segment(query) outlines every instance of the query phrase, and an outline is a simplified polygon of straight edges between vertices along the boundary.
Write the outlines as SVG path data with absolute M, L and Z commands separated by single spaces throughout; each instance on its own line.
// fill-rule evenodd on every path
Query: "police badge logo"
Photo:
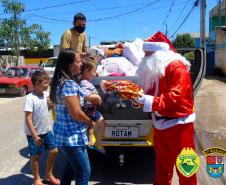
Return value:
M 190 177 L 191 176 L 195 173 L 196 173 L 198 169 L 200 164 L 200 160 L 198 156 L 192 148 L 184 148 L 178 156 L 176 160 L 176 164 L 177 168 L 180 172 L 182 174 L 186 177 Z
M 218 178 L 222 176 L 224 172 L 224 155 L 226 154 L 226 150 L 216 147 L 212 147 L 214 148 L 209 148 L 203 151 L 203 152 L 206 156 L 206 168 L 207 172 L 211 177 Z M 215 155 L 212 155 L 213 154 Z

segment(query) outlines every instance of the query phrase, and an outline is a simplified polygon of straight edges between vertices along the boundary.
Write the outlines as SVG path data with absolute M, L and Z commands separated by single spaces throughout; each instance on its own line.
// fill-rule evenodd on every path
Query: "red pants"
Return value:
M 176 159 L 178 155 L 179 155 L 183 148 L 188 147 L 193 148 L 195 151 L 194 134 L 194 128 L 193 123 L 188 123 L 190 124 L 178 125 L 164 130 L 160 130 L 154 129 L 154 141 L 156 161 L 155 166 L 155 176 L 154 185 L 171 185 L 172 181 L 173 172 L 173 168 L 176 163 Z M 195 174 L 188 178 L 184 176 L 177 170 L 177 173 L 179 177 L 179 181 L 180 185 L 197 185 L 197 179 Z

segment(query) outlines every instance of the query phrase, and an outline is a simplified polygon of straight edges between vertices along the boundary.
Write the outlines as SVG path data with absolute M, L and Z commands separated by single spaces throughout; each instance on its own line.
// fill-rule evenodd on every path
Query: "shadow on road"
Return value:
M 89 151 L 90 162 L 91 164 L 92 172 L 89 184 L 102 185 L 115 185 L 120 183 L 122 185 L 125 183 L 141 184 L 153 184 L 154 174 L 154 163 L 155 159 L 154 154 L 154 150 L 150 148 L 144 149 L 139 148 L 138 150 L 122 150 L 118 151 L 114 150 L 107 150 L 107 155 L 100 154 L 95 151 Z M 33 177 L 30 165 L 30 159 L 20 170 L 21 174 L 14 175 L 4 178 L 0 179 L 0 185 L 31 185 L 33 182 Z M 54 171 L 54 173 L 57 178 L 60 178 L 64 167 L 65 162 L 64 158 L 60 152 L 56 160 Z M 46 159 L 49 152 L 44 152 L 40 159 L 40 174 L 43 179 L 45 173 Z M 28 151 L 28 147 L 23 148 L 19 151 L 20 155 L 26 158 L 29 158 Z M 124 154 L 125 155 L 123 166 L 120 166 L 119 161 L 119 154 Z
M 16 98 L 21 96 L 16 95 L 12 95 L 4 94 L 0 94 L 0 98 Z
M 17 175 L 13 175 L 5 178 L 1 178 L 0 180 L 0 184 L 3 185 L 31 185 L 33 183 L 33 179 L 23 174 L 15 174 Z
M 89 151 L 89 154 L 92 172 L 89 184 L 102 185 L 114 185 L 119 183 L 123 185 L 123 183 L 144 184 L 153 184 L 154 174 L 154 153 L 153 149 L 147 148 L 149 149 L 143 149 L 139 148 L 138 150 L 127 150 L 123 151 L 107 150 L 107 155 L 100 154 L 95 151 Z M 64 165 L 64 160 L 60 153 L 56 162 L 55 174 L 59 177 L 62 172 Z M 124 160 L 124 165 L 120 167 L 119 160 L 119 154 L 121 154 L 123 153 L 125 157 Z
M 46 152 L 43 152 L 40 158 L 40 173 L 41 177 L 44 177 L 45 173 L 46 164 L 46 160 L 47 158 L 48 152 L 44 151 Z M 20 172 L 24 174 L 28 174 L 32 175 L 31 167 L 31 163 L 30 160 L 21 168 Z M 25 148 L 21 149 L 19 153 L 24 157 L 30 159 L 28 149 L 26 146 Z
M 23 148 L 19 151 L 20 155 L 24 157 L 29 159 L 30 157 L 29 156 L 29 152 L 28 147 L 24 147 L 26 148 Z
M 218 76 L 220 75 L 209 75 L 207 76 L 206 74 L 205 79 L 210 80 L 216 80 L 226 83 L 226 76 L 222 75 Z

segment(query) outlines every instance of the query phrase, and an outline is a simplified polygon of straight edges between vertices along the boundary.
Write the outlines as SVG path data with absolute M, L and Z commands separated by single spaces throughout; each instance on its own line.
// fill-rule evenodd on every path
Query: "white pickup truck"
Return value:
M 50 59 L 49 57 L 45 63 L 44 62 L 43 68 L 48 74 L 50 78 L 51 79 L 52 79 L 54 72 L 57 61 L 57 57 L 50 57 Z

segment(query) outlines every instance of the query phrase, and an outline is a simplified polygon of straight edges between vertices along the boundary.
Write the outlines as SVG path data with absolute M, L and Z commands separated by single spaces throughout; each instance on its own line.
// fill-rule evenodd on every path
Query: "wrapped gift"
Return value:
M 140 98 L 143 93 L 143 89 L 138 85 L 134 83 L 130 80 L 102 80 L 100 85 L 101 89 L 105 92 L 114 92 L 118 94 L 121 98 L 128 100 L 134 100 Z

